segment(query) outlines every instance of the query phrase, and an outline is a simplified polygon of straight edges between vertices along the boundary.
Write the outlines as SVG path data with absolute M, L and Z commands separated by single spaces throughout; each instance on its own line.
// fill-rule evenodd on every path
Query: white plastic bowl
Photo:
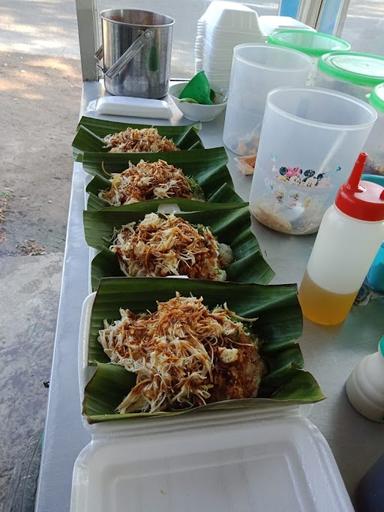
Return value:
M 217 117 L 226 107 L 226 101 L 210 105 L 204 105 L 182 101 L 177 97 L 186 84 L 184 83 L 173 84 L 169 89 L 169 93 L 176 105 L 186 118 L 193 121 L 206 122 L 211 121 Z M 217 94 L 218 98 L 222 97 L 218 92 Z

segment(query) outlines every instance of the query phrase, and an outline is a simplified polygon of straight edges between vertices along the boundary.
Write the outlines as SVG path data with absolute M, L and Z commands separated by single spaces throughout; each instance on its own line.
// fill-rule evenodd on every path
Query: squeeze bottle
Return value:
M 348 314 L 380 245 L 384 239 L 384 188 L 376 183 L 360 180 L 368 154 L 360 153 L 347 183 L 343 184 L 338 191 L 335 202 L 325 213 L 321 223 L 299 292 L 299 299 L 304 316 L 313 322 L 324 325 L 336 325 L 344 321 Z

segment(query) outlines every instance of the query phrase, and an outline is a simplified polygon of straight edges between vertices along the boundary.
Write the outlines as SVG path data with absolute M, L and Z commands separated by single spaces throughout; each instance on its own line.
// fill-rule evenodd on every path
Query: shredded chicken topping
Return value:
M 191 278 L 197 278 L 215 280 L 226 280 L 226 272 L 222 269 L 232 261 L 232 252 L 229 246 L 223 244 L 219 244 L 208 227 L 200 225 L 196 227 L 184 219 L 173 214 L 165 215 L 150 213 L 140 223 L 132 222 L 125 225 L 116 233 L 110 250 L 117 254 L 121 270 L 128 276 L 153 276 L 163 277 L 171 275 L 185 275 Z
M 178 149 L 172 140 L 161 136 L 156 128 L 147 128 L 139 129 L 128 127 L 126 130 L 105 136 L 104 140 L 106 144 L 105 148 L 110 148 L 109 152 L 164 152 L 177 151 Z
M 252 397 L 256 397 L 264 369 L 264 365 L 259 353 L 257 340 L 244 329 L 243 322 L 247 320 L 237 316 L 225 307 L 216 306 L 211 312 L 203 303 L 203 298 L 183 297 L 178 294 L 166 302 L 157 302 L 157 311 L 137 314 L 125 309 L 120 309 L 121 319 L 110 324 L 104 320 L 104 329 L 99 331 L 99 340 L 105 352 L 112 361 L 137 375 L 135 385 L 116 409 L 121 413 L 143 411 L 152 412 L 199 406 L 211 402 Z
M 153 199 L 162 199 L 174 197 L 181 198 L 193 198 L 193 193 L 190 180 L 186 177 L 181 169 L 169 164 L 163 160 L 159 160 L 155 162 L 146 162 L 142 160 L 135 165 L 130 164 L 129 168 L 118 174 L 112 174 L 111 185 L 110 190 L 104 190 L 99 193 L 99 197 L 103 199 L 113 206 L 118 206 Z

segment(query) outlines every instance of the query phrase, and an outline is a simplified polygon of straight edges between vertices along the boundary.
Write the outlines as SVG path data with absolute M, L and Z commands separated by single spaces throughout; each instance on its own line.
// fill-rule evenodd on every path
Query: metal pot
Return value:
M 106 89 L 110 94 L 117 95 L 151 98 L 161 98 L 167 94 L 170 75 L 170 67 L 172 44 L 172 36 L 174 20 L 168 16 L 149 11 L 130 9 L 111 9 L 100 12 L 102 27 L 102 45 L 96 53 L 97 60 L 103 59 L 104 84 Z

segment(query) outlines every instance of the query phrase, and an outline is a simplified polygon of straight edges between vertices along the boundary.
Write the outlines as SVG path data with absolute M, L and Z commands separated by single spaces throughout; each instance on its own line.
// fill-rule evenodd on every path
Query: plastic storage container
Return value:
M 380 293 L 384 293 L 384 242 L 380 247 L 380 248 L 373 262 L 366 278 L 366 283 L 370 288 L 376 292 Z
M 272 33 L 268 38 L 268 44 L 280 46 L 297 50 L 303 52 L 309 56 L 318 58 L 319 57 L 326 53 L 343 50 L 346 51 L 350 49 L 351 45 L 346 41 L 342 39 L 325 33 L 317 32 L 305 29 L 280 29 Z
M 347 95 L 323 89 L 311 88 L 282 88 L 272 91 L 268 96 L 260 142 L 250 196 L 250 209 L 257 219 L 265 225 L 275 230 L 291 234 L 307 234 L 316 232 L 326 209 L 332 203 L 338 188 L 346 179 L 369 134 L 377 115 L 374 109 L 366 103 Z
M 339 51 L 323 55 L 318 62 L 318 71 L 316 79 L 316 85 L 320 87 L 324 87 L 346 93 L 366 101 L 368 96 L 373 88 L 384 81 L 384 57 L 372 54 L 343 51 Z
M 234 52 L 225 122 L 223 138 L 227 148 L 239 155 L 256 155 L 267 95 L 272 89 L 282 85 L 304 86 L 311 70 L 311 59 L 304 54 L 292 50 L 257 44 L 244 44 L 235 47 Z
M 174 512 L 198 510 L 202 511 L 241 512 L 269 511 L 278 512 L 353 512 L 353 508 L 330 449 L 323 436 L 311 422 L 300 414 L 297 407 L 267 407 L 260 411 L 208 412 L 199 415 L 177 416 L 171 418 L 137 419 L 123 425 L 94 424 L 85 426 L 91 430 L 92 441 L 80 452 L 74 466 L 70 512 Z M 91 309 L 95 294 L 91 294 L 84 302 L 80 334 L 79 357 L 80 395 L 83 395 L 87 357 L 87 348 Z
M 313 322 L 325 325 L 337 325 L 345 320 L 381 243 L 384 239 L 384 188 L 374 183 L 360 180 L 363 168 L 365 164 L 366 154 L 361 153 L 347 182 L 340 187 L 335 202 L 325 213 L 299 291 L 299 299 L 304 316 Z
M 316 73 L 317 63 L 318 59 L 323 55 L 330 52 L 339 51 L 346 51 L 350 50 L 351 46 L 348 42 L 342 39 L 325 33 L 309 31 L 305 29 L 301 30 L 289 29 L 278 30 L 270 35 L 267 40 L 269 44 L 275 45 L 300 51 L 304 53 L 312 58 L 313 70 L 311 78 L 313 81 Z
M 369 103 L 377 110 L 378 118 L 369 136 L 364 149 L 368 154 L 368 161 L 365 170 L 368 173 L 376 173 L 384 176 L 384 82 L 374 88 L 369 97 Z
M 371 266 L 366 278 L 365 282 L 367 286 L 376 292 L 380 293 L 384 293 L 384 242 L 380 247 L 378 252 Z M 363 174 L 363 180 L 368 181 L 379 184 L 384 188 L 384 176 L 373 175 L 369 174 Z

